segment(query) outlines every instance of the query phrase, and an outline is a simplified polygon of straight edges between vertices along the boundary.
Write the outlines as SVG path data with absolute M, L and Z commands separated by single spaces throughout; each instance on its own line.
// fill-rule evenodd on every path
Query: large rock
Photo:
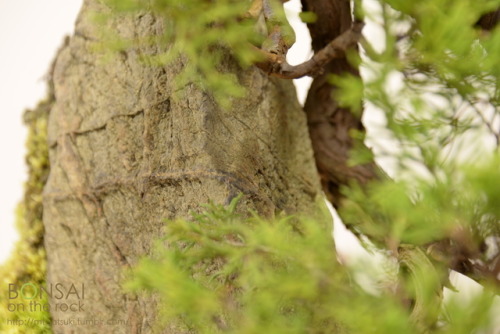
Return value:
M 57 59 L 53 77 L 56 101 L 49 118 L 49 136 L 51 171 L 44 193 L 44 221 L 46 232 L 45 243 L 48 255 L 48 285 L 62 283 L 65 290 L 74 284 L 79 293 L 84 284 L 84 297 L 73 293 L 66 299 L 51 298 L 53 320 L 73 320 L 72 325 L 53 326 L 56 333 L 146 333 L 151 331 L 155 307 L 154 298 L 123 293 L 121 286 L 125 271 L 151 250 L 152 242 L 161 235 L 165 219 L 188 217 L 191 210 L 197 210 L 206 202 L 227 203 L 241 191 L 245 196 L 241 208 L 251 208 L 268 217 L 278 211 L 293 212 L 308 210 L 320 192 L 304 115 L 297 101 L 292 83 L 269 78 L 256 68 L 241 70 L 228 57 L 227 69 L 236 73 L 241 84 L 247 88 L 247 96 L 236 101 L 228 111 L 218 107 L 211 96 L 192 84 L 185 86 L 174 94 L 174 79 L 184 66 L 180 60 L 164 67 L 146 65 L 140 58 L 141 54 L 155 54 L 166 48 L 159 46 L 124 51 L 110 59 L 108 54 L 96 51 L 94 43 L 100 41 L 101 31 L 91 16 L 94 11 L 103 11 L 97 1 L 86 1 L 76 25 L 75 33 Z M 108 24 L 123 37 L 154 35 L 162 31 L 162 21 L 146 13 L 132 18 L 121 17 Z M 61 310 L 61 303 L 72 304 L 84 303 L 83 311 Z

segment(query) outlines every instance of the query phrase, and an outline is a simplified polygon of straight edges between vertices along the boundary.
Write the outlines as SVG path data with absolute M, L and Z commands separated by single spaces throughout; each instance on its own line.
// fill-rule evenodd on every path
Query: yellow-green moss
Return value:
M 27 141 L 27 153 L 26 162 L 28 166 L 28 179 L 25 185 L 24 198 L 17 208 L 16 217 L 16 224 L 20 237 L 10 258 L 0 266 L 1 287 L 3 292 L 0 296 L 0 333 L 51 333 L 50 318 L 49 312 L 39 311 L 30 311 L 29 306 L 30 300 L 21 297 L 10 299 L 9 284 L 15 284 L 19 287 L 26 283 L 32 283 L 37 286 L 44 285 L 46 270 L 46 255 L 43 242 L 44 230 L 42 219 L 42 191 L 48 175 L 49 169 L 47 139 L 47 123 L 48 113 L 53 101 L 50 97 L 38 105 L 36 109 L 26 111 L 25 116 L 25 122 L 29 129 Z M 36 303 L 44 304 L 48 302 L 45 296 L 40 299 L 36 298 Z M 25 304 L 26 310 L 20 310 L 19 304 Z

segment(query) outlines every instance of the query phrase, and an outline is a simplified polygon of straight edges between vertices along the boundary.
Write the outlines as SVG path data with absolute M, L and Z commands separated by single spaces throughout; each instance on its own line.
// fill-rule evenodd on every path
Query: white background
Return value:
M 22 197 L 23 189 L 23 183 L 26 178 L 26 171 L 24 162 L 26 130 L 22 124 L 22 116 L 24 109 L 36 106 L 37 102 L 45 96 L 45 83 L 43 78 L 46 73 L 58 47 L 63 42 L 63 36 L 72 32 L 74 23 L 81 4 L 81 0 L 0 0 L 0 156 L 2 160 L 0 166 L 0 262 L 4 261 L 8 256 L 13 244 L 17 237 L 14 226 L 14 215 L 15 209 Z

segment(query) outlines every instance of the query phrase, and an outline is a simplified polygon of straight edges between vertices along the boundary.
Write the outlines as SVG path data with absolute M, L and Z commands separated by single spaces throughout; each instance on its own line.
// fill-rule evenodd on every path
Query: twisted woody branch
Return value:
M 256 47 L 254 48 L 263 56 L 264 60 L 255 65 L 271 76 L 287 79 L 295 79 L 307 76 L 316 76 L 323 73 L 325 65 L 332 61 L 333 59 L 344 58 L 346 54 L 347 50 L 355 48 L 362 36 L 363 22 L 358 21 L 353 23 L 350 29 L 346 31 L 326 45 L 324 48 L 315 53 L 313 57 L 307 61 L 298 65 L 291 65 L 287 63 L 285 55 L 268 52 Z
M 361 113 L 354 113 L 347 108 L 340 107 L 333 97 L 336 87 L 327 80 L 328 74 L 340 75 L 344 73 L 359 75 L 358 69 L 346 60 L 347 50 L 357 50 L 357 44 L 362 38 L 363 22 L 352 20 L 349 2 L 334 0 L 319 1 L 311 0 L 302 0 L 303 10 L 314 12 L 317 16 L 316 22 L 308 24 L 315 53 L 311 59 L 294 67 L 286 62 L 285 54 L 277 54 L 258 49 L 264 60 L 255 65 L 271 76 L 287 79 L 296 79 L 307 75 L 314 77 L 304 108 L 307 116 L 310 136 L 312 143 L 317 167 L 325 194 L 336 208 L 342 207 L 342 196 L 340 188 L 354 182 L 363 185 L 371 181 L 380 179 L 380 170 L 374 162 L 356 166 L 348 165 L 349 151 L 357 144 L 350 134 L 352 130 L 364 132 L 364 128 L 361 121 Z M 448 239 L 439 241 L 430 245 L 426 251 L 435 259 L 434 253 L 444 254 L 445 262 L 448 267 L 479 281 L 486 280 L 500 285 L 500 255 L 488 263 L 482 264 L 475 260 L 482 257 L 482 253 L 468 236 L 458 238 L 452 236 Z M 486 32 L 494 29 L 500 20 L 500 8 L 498 10 L 484 14 L 474 25 Z

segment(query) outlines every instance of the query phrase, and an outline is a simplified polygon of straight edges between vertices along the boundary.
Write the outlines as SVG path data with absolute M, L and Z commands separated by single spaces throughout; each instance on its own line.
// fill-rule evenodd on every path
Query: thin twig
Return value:
M 330 62 L 333 59 L 345 57 L 346 51 L 356 46 L 361 37 L 361 33 L 364 23 L 362 22 L 354 22 L 351 28 L 336 38 L 313 56 L 310 60 L 298 65 L 291 65 L 286 62 L 285 56 L 271 53 L 255 47 L 259 53 L 266 59 L 255 65 L 266 72 L 271 76 L 287 79 L 294 79 L 303 77 L 308 75 L 313 76 L 320 74 L 323 70 L 323 66 Z
M 474 112 L 476 113 L 487 128 L 490 133 L 494 136 L 496 143 L 496 147 L 499 148 L 500 146 L 500 133 L 497 133 L 493 127 L 493 126 L 486 118 L 483 114 L 478 108 L 475 102 L 470 99 L 471 98 L 465 97 L 466 100 L 469 104 Z

